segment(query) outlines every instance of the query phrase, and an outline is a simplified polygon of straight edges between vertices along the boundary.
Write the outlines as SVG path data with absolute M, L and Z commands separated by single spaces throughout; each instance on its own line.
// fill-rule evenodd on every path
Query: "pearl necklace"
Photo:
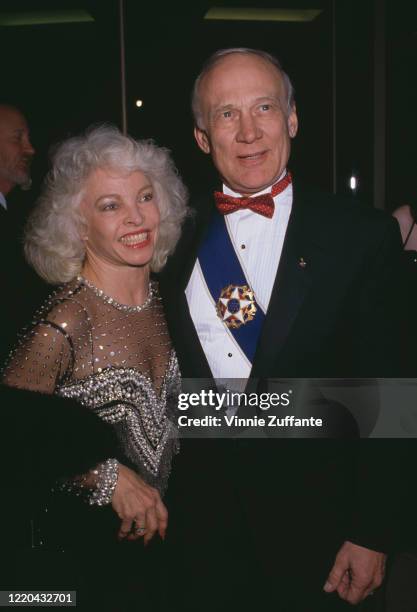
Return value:
M 146 299 L 142 305 L 131 306 L 120 303 L 113 298 L 105 294 L 103 290 L 97 288 L 95 285 L 85 278 L 79 275 L 77 277 L 77 281 L 91 289 L 95 294 L 98 297 L 103 301 L 109 305 L 117 309 L 127 313 L 137 313 L 142 311 L 150 306 L 155 296 L 155 290 L 152 282 L 150 280 L 148 290 L 148 295 Z

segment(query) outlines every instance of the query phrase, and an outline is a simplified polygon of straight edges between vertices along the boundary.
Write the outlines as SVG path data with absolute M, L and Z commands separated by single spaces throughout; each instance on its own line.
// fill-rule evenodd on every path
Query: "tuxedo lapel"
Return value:
M 168 278 L 163 284 L 165 305 L 170 331 L 180 362 L 183 378 L 212 378 L 211 371 L 197 333 L 190 313 L 185 291 L 191 276 L 197 257 L 199 247 L 209 223 L 213 209 L 213 198 L 207 198 L 200 201 L 195 215 L 189 222 L 184 231 L 183 239 L 174 257 L 174 263 L 173 270 L 168 268 L 167 274 Z M 167 292 L 166 286 L 170 287 Z
M 255 356 L 251 373 L 251 377 L 263 377 L 268 376 L 285 344 L 298 314 L 315 280 L 322 270 L 327 257 L 327 249 L 323 241 L 323 228 L 315 228 L 314 205 L 306 206 L 302 196 L 294 188 L 294 197 L 292 213 L 289 221 L 283 249 L 266 317 Z
M 199 205 L 195 212 L 196 213 L 191 222 L 191 228 L 186 230 L 189 235 L 186 240 L 185 247 L 180 255 L 182 262 L 179 280 L 181 291 L 184 292 L 187 286 L 194 268 L 195 263 L 198 255 L 198 251 L 206 233 L 213 215 L 214 207 L 214 200 L 212 196 L 199 200 Z

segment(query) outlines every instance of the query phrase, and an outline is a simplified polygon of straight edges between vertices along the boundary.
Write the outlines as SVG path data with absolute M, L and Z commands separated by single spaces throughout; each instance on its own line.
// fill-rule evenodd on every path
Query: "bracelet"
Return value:
M 91 505 L 105 506 L 111 503 L 113 493 L 117 483 L 119 471 L 119 465 L 117 459 L 111 458 L 100 464 L 98 468 L 91 471 L 97 477 L 95 486 L 88 498 L 88 503 Z
M 85 475 L 61 482 L 51 490 L 58 490 L 80 496 L 90 505 L 94 505 L 103 506 L 111 503 L 113 493 L 117 483 L 119 471 L 119 463 L 115 458 L 111 458 L 99 464 L 97 468 L 89 472 Z M 89 475 L 94 475 L 94 483 L 89 485 Z

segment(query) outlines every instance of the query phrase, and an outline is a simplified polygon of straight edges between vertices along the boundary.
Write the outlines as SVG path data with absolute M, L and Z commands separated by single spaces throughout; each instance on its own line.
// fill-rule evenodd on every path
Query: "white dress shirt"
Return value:
M 292 206 L 293 192 L 291 183 L 286 189 L 274 198 L 275 210 L 271 220 L 246 208 L 225 216 L 226 224 L 231 240 L 249 285 L 253 290 L 258 304 L 266 314 L 279 263 Z M 231 379 L 236 378 L 245 379 L 249 377 L 252 365 L 226 326 L 217 315 L 214 301 L 207 287 L 198 261 L 197 260 L 186 289 L 186 295 L 191 316 L 214 378 L 219 379 Z M 223 186 L 223 193 L 236 197 L 241 195 L 230 190 L 227 186 Z M 272 191 L 270 187 L 254 195 L 260 195 Z

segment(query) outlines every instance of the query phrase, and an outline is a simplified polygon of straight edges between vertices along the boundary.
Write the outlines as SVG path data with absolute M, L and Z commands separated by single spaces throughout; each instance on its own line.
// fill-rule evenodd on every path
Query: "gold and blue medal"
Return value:
M 254 319 L 257 309 L 254 294 L 248 285 L 229 285 L 223 288 L 217 301 L 216 308 L 218 317 L 226 324 L 229 329 L 237 329 Z

